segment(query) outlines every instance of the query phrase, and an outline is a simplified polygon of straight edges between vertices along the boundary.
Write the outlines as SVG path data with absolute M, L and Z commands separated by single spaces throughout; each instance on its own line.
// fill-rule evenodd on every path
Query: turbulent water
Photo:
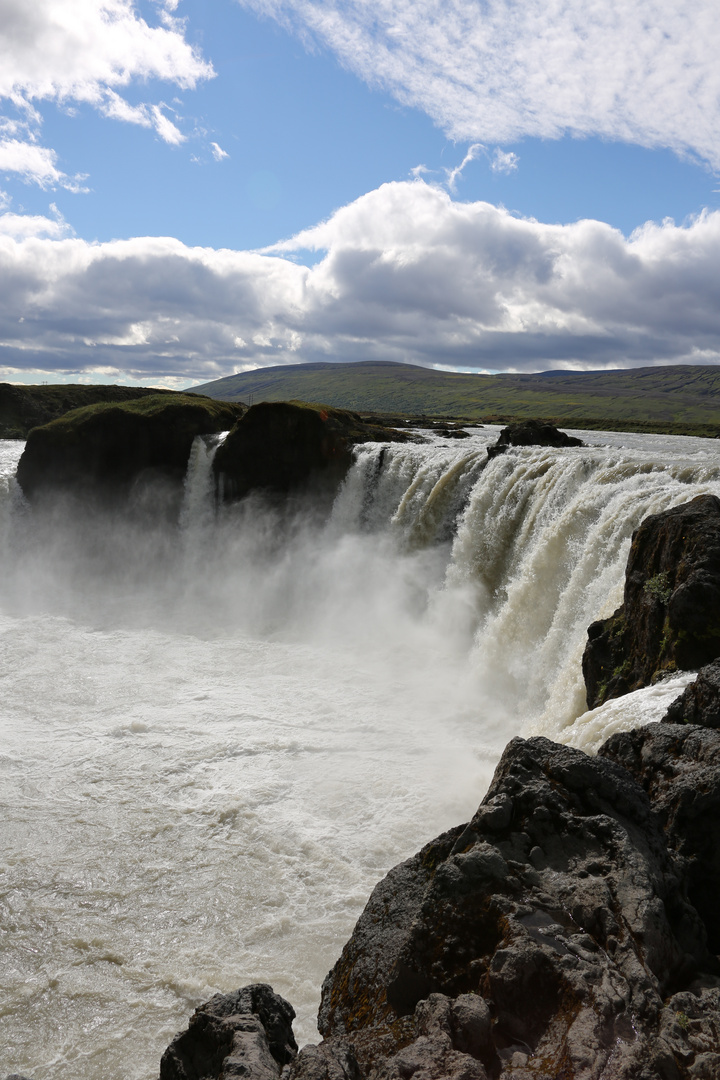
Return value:
M 688 675 L 585 714 L 580 662 L 587 624 L 617 606 L 630 536 L 643 517 L 706 492 L 720 493 L 720 444 L 696 439 L 580 433 L 591 445 L 579 449 L 513 451 L 486 464 L 485 446 L 498 432 L 488 428 L 465 440 L 362 447 L 330 512 L 299 501 L 281 509 L 253 499 L 215 515 L 210 478 L 212 447 L 198 440 L 191 456 L 179 526 L 167 525 L 151 492 L 139 493 L 124 517 L 89 517 L 77 502 L 27 509 L 12 478 L 21 445 L 0 443 L 0 650 L 1 669 L 0 1027 L 3 1073 L 18 1071 L 38 1080 L 155 1080 L 162 1050 L 198 1002 L 251 981 L 267 981 L 296 1005 L 299 1041 L 313 1038 L 320 983 L 340 951 L 374 883 L 389 867 L 445 828 L 470 817 L 485 790 L 501 748 L 515 734 L 541 733 L 592 750 L 611 732 L 660 716 Z

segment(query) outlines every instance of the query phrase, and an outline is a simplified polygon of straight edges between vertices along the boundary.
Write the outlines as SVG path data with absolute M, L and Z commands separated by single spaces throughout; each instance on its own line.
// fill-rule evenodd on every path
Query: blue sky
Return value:
M 536 370 L 681 362 L 716 363 L 720 357 L 718 314 L 720 99 L 711 3 L 692 0 L 681 18 L 665 0 L 603 5 L 602 12 L 576 0 L 555 11 L 538 3 L 353 0 L 144 0 L 39 0 L 31 18 L 18 0 L 9 0 L 0 39 L 5 54 L 0 149 L 1 218 L 0 377 L 11 381 L 102 380 L 180 386 L 256 366 L 317 360 L 391 359 L 465 370 Z

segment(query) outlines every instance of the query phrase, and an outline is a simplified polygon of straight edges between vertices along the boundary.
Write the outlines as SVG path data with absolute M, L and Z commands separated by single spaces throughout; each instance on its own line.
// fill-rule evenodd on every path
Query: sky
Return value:
M 319 361 L 390 360 L 465 371 L 533 371 L 720 362 L 720 29 L 714 0 L 418 0 L 32 0 L 0 0 L 0 380 L 14 382 L 122 382 L 180 388 L 256 367 Z

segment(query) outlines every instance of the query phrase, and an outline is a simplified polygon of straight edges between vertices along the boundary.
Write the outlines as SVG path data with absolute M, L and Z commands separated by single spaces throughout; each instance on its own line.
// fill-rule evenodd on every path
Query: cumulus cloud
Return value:
M 72 186 L 72 182 L 57 168 L 55 152 L 37 144 L 41 119 L 37 103 L 54 101 L 68 107 L 80 103 L 89 104 L 107 117 L 154 129 L 161 140 L 178 145 L 185 137 L 159 104 L 131 105 L 120 92 L 136 81 L 164 80 L 184 89 L 193 89 L 200 80 L 214 76 L 213 68 L 184 38 L 184 24 L 172 14 L 176 3 L 166 3 L 161 9 L 161 26 L 151 26 L 136 12 L 133 0 L 7 0 L 0 0 L 0 98 L 15 110 L 15 116 L 0 117 L 0 130 L 6 137 L 0 148 L 0 170 L 13 171 L 44 186 Z
M 440 188 L 417 180 L 385 185 L 337 211 L 329 220 L 261 253 L 188 247 L 169 237 L 92 244 L 70 237 L 24 235 L 14 219 L 4 234 L 0 215 L 0 363 L 7 378 L 20 369 L 75 373 L 109 369 L 123 376 L 152 380 L 180 376 L 201 382 L 246 367 L 320 360 L 379 359 L 494 370 L 542 370 L 555 366 L 595 368 L 684 361 L 720 362 L 720 212 L 704 214 L 688 224 L 648 224 L 628 238 L 604 223 L 589 220 L 563 226 L 521 218 L 486 202 L 460 203 Z M 296 261 L 306 249 L 321 254 L 309 267 Z
M 239 0 L 245 7 L 274 18 L 306 39 L 333 49 L 342 63 L 372 85 L 388 89 L 402 103 L 424 109 L 454 140 L 505 143 L 527 136 L 595 135 L 694 154 L 720 168 L 720 27 L 715 0 L 621 0 L 548 2 L 544 0 L 346 0 Z

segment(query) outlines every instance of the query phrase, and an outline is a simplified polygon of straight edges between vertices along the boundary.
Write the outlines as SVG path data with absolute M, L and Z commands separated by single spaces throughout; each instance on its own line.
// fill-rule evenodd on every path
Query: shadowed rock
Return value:
M 593 708 L 612 698 L 651 684 L 661 673 L 699 668 L 720 657 L 720 498 L 705 494 L 665 512 L 646 518 L 634 533 L 626 571 L 624 603 L 610 618 L 595 622 L 588 628 L 588 641 L 583 658 L 588 707 Z
M 488 457 L 492 458 L 505 452 L 511 447 L 543 446 L 550 447 L 571 447 L 584 445 L 579 438 L 570 436 L 550 423 L 536 420 L 528 420 L 511 424 L 504 428 L 501 432 L 497 442 L 487 448 Z
M 355 413 L 340 409 L 295 402 L 264 402 L 250 408 L 234 427 L 216 454 L 213 465 L 221 496 L 229 500 L 241 498 L 253 491 L 266 491 L 283 494 L 310 484 L 334 491 L 344 477 L 352 460 L 352 446 L 367 441 L 407 441 L 407 433 L 366 423 Z
M 600 756 L 617 762 L 629 771 L 646 792 L 659 819 L 670 851 L 680 859 L 689 899 L 704 921 L 711 951 L 720 954 L 720 764 L 720 731 L 699 726 L 662 723 L 649 725 L 633 731 L 612 736 L 599 751 Z
M 692 724 L 716 729 L 720 728 L 720 659 L 701 669 L 695 682 L 686 687 L 682 694 L 671 704 L 662 720 L 667 723 Z
M 293 1060 L 298 1048 L 291 1029 L 295 1013 L 291 1006 L 266 984 L 251 984 L 231 994 L 216 996 L 196 1010 L 190 1020 L 187 1030 L 177 1035 L 162 1057 L 159 1080 L 228 1080 L 232 1077 L 244 1077 L 248 1080 L 277 1080 L 282 1068 Z
M 697 1055 L 719 1052 L 711 1027 L 720 1020 L 703 922 L 686 898 L 676 864 L 668 852 L 662 815 L 655 812 L 644 788 L 618 763 L 537 739 L 512 741 L 503 755 L 486 798 L 471 822 L 439 837 L 379 883 L 323 989 L 319 1020 L 326 1057 L 336 1045 L 352 1045 L 362 1075 L 378 1080 L 453 1077 L 525 1080 L 540 1076 L 654 1080 L 695 1075 L 677 1068 L 674 1039 L 691 1065 Z M 663 1001 L 692 984 L 697 988 L 691 997 L 704 1033 L 693 1050 Z M 697 980 L 705 978 L 709 996 L 699 996 Z M 711 829 L 717 843 L 719 825 L 713 815 Z M 305 1050 L 287 1074 L 294 1078 Z
M 118 404 L 96 404 L 73 410 L 55 421 L 31 431 L 18 466 L 17 478 L 26 496 L 32 497 L 41 491 L 64 489 L 109 499 L 125 495 L 140 477 L 155 477 L 178 484 L 184 477 L 193 440 L 196 435 L 210 434 L 229 429 L 245 407 L 190 395 L 156 395 Z

